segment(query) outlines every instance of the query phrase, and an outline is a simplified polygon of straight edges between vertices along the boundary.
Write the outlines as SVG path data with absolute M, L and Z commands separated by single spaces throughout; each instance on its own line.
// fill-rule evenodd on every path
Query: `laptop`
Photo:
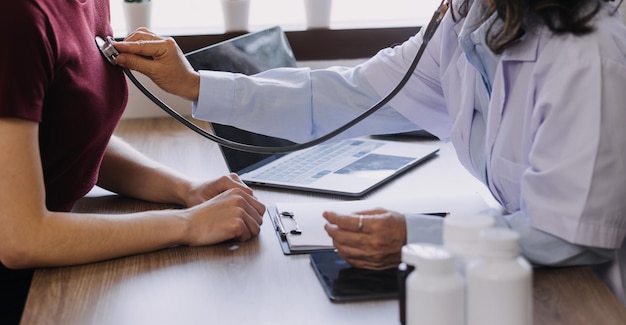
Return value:
M 308 191 L 354 197 L 360 197 L 411 168 L 435 156 L 439 147 L 416 142 L 406 142 L 383 139 L 357 138 L 337 141 L 333 139 L 309 148 L 285 154 L 261 154 L 244 152 L 220 146 L 221 152 L 230 171 L 237 173 L 245 184 Z M 280 67 L 296 67 L 297 63 L 285 34 L 280 27 L 275 27 L 249 33 L 187 53 L 186 57 L 195 70 L 209 70 L 235 72 L 251 75 L 268 69 Z M 289 140 L 267 136 L 225 125 L 210 123 L 215 135 L 246 144 L 271 147 L 295 144 Z

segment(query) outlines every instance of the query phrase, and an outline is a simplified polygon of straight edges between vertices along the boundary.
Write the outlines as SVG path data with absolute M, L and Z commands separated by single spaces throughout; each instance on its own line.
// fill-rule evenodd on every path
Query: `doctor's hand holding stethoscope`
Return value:
M 116 49 L 121 52 L 116 58 L 116 64 L 129 69 L 139 71 L 146 75 L 161 88 L 168 92 L 181 97 L 190 101 L 197 101 L 199 93 L 200 76 L 191 66 L 178 46 L 173 38 L 169 37 L 162 37 L 143 27 L 136 30 L 126 37 L 124 42 L 118 42 L 114 44 Z

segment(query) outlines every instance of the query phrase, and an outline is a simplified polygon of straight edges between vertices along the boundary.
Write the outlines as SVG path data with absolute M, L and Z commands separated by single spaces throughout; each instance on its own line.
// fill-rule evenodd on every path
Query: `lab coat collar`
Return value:
M 538 56 L 538 51 L 540 38 L 543 28 L 538 28 L 537 30 L 529 31 L 524 35 L 520 41 L 512 47 L 504 51 L 501 56 L 502 61 L 524 61 L 529 62 L 536 61 Z

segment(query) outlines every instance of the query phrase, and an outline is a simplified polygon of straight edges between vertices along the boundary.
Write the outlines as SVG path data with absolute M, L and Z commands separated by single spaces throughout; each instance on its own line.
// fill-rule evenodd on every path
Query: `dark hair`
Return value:
M 601 2 L 614 1 L 612 0 L 492 0 L 491 7 L 480 21 L 485 22 L 495 11 L 504 24 L 497 30 L 493 29 L 494 24 L 490 26 L 486 43 L 494 53 L 500 53 L 517 43 L 527 30 L 541 22 L 556 34 L 563 34 L 570 33 L 576 35 L 585 35 L 593 30 L 589 23 L 600 9 Z M 472 0 L 463 0 L 457 10 L 461 17 L 465 17 L 469 10 Z

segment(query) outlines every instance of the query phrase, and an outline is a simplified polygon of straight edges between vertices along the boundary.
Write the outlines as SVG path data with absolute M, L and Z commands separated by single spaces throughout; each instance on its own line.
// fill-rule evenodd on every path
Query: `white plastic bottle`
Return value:
M 402 254 L 408 264 L 415 265 L 415 270 L 409 274 L 406 280 L 406 325 L 464 325 L 465 291 L 464 279 L 457 272 L 454 255 L 441 246 L 426 244 L 409 244 L 404 246 Z
M 457 256 L 457 265 L 461 274 L 465 274 L 465 265 L 478 256 L 479 236 L 480 232 L 484 229 L 490 228 L 495 225 L 495 218 L 485 212 L 465 215 L 461 214 L 453 214 L 445 218 L 443 224 L 443 246 L 449 250 Z
M 527 325 L 532 324 L 532 269 L 529 263 L 519 254 L 519 235 L 513 230 L 502 228 L 493 228 L 480 231 L 480 254 L 478 258 L 470 263 L 467 268 L 467 325 Z

